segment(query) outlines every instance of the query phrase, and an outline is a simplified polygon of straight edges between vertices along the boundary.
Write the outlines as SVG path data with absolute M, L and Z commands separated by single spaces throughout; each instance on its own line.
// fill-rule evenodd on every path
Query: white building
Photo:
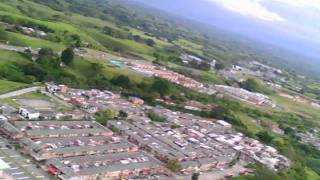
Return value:
M 38 119 L 40 115 L 40 113 L 32 109 L 23 108 L 19 108 L 19 109 L 18 113 L 26 119 Z
M 231 124 L 227 122 L 222 120 L 219 120 L 216 122 L 226 128 L 230 128 L 233 126 Z

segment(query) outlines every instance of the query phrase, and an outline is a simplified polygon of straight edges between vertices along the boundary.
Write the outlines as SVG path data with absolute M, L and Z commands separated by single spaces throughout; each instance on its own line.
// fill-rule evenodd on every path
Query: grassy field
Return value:
M 12 91 L 17 90 L 23 88 L 27 86 L 27 84 L 20 83 L 4 80 L 0 80 L 0 94 L 2 94 Z
M 237 113 L 236 114 L 236 115 L 241 121 L 243 123 L 247 126 L 248 129 L 252 130 L 253 133 L 256 133 L 262 130 L 263 128 L 259 125 L 256 123 L 256 120 L 248 116 L 244 113 L 239 113 L 241 112 Z
M 7 37 L 6 40 L 10 42 L 10 43 L 14 45 L 27 47 L 38 48 L 51 48 L 56 51 L 62 51 L 66 46 L 60 43 L 57 43 L 42 39 L 32 37 L 16 33 L 9 32 Z
M 27 93 L 16 97 L 14 98 L 21 99 L 27 99 L 42 100 L 50 100 L 50 97 L 49 97 L 45 95 L 40 92 L 30 92 L 32 93 Z
M 27 59 L 22 55 L 18 53 L 10 51 L 4 50 L 0 50 L 0 55 L 1 53 L 0 60 L 0 71 L 2 66 L 3 67 L 6 63 L 7 64 L 18 62 L 25 62 L 25 63 L 29 62 L 28 59 Z
M 186 50 L 191 51 L 189 52 L 193 52 L 199 55 L 203 55 L 202 48 L 203 50 L 203 46 L 189 41 L 183 39 L 179 39 L 179 40 L 174 42 L 174 44 L 179 46 Z
M 199 78 L 203 81 L 208 83 L 212 83 L 222 85 L 220 84 L 225 84 L 223 80 L 216 74 L 213 72 L 202 72 L 200 77 Z
M 277 96 L 278 95 L 275 95 L 271 96 L 272 100 L 282 107 L 287 111 L 292 113 L 296 113 L 311 118 L 320 118 L 320 109 L 316 108 L 309 104 L 298 102 L 296 102 L 292 100 L 285 97 Z M 314 121 L 318 123 L 320 122 L 316 119 Z

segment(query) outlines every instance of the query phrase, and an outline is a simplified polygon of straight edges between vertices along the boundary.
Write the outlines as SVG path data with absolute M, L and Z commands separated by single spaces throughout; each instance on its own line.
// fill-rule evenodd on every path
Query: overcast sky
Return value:
M 311 41 L 316 41 L 320 42 L 320 0 L 203 0 L 208 1 L 225 9 L 238 14 L 244 16 L 257 19 L 257 20 L 264 21 L 270 25 L 282 30 L 297 36 L 307 39 Z
M 173 14 L 204 23 L 217 27 L 223 30 L 229 31 L 255 39 L 276 45 L 310 56 L 320 58 L 320 0 L 130 0 L 137 1 Z

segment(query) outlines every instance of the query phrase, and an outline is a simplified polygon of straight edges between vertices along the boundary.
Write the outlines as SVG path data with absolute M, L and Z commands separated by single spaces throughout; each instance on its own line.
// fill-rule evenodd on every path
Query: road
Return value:
M 243 162 L 238 162 L 237 164 L 229 168 L 230 167 L 223 169 L 217 169 L 212 171 L 206 172 L 202 172 L 200 176 L 199 175 L 199 180 L 221 180 L 225 179 L 225 175 L 229 174 L 233 174 L 234 176 L 238 176 L 239 172 L 246 170 L 246 168 L 242 167 L 245 165 L 241 163 Z M 191 175 L 185 176 L 175 175 L 175 178 L 178 180 L 186 180 L 191 179 Z
M 25 52 L 26 48 L 28 48 L 31 52 L 33 54 L 38 54 L 38 50 L 27 47 L 16 46 L 4 44 L 0 43 L 0 49 L 5 50 L 12 51 L 21 52 Z
M 42 87 L 36 86 L 28 88 L 27 88 L 15 91 L 10 92 L 5 94 L 0 95 L 0 99 L 4 99 L 8 98 L 22 95 L 27 93 L 34 92 L 40 89 Z

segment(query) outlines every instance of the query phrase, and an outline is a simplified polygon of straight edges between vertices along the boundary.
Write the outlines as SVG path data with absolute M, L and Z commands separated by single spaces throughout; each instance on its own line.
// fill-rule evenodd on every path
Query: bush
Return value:
M 261 141 L 266 144 L 270 144 L 274 138 L 275 137 L 271 135 L 266 131 L 260 131 L 262 132 L 258 132 L 256 135 L 259 139 Z
M 121 75 L 116 77 L 115 77 L 111 79 L 111 83 L 117 86 L 124 87 L 128 88 L 128 86 L 129 88 L 131 83 L 130 80 L 128 76 Z
M 97 112 L 95 115 L 96 121 L 103 125 L 106 125 L 108 120 L 110 120 L 115 119 L 118 115 L 118 113 L 108 109 L 109 110 L 101 111 Z
M 151 111 L 147 113 L 147 116 L 152 120 L 150 121 L 161 122 L 166 122 L 166 119 L 165 118 L 160 116 L 152 111 Z
M 74 53 L 73 49 L 72 48 L 68 48 L 64 50 L 61 55 L 61 61 L 68 66 L 71 65 L 74 59 L 75 54 Z
M 158 92 L 161 96 L 165 96 L 171 94 L 172 87 L 170 83 L 166 80 L 158 78 L 156 78 L 152 85 L 152 89 L 156 92 Z
M 180 164 L 179 160 L 169 160 L 166 165 L 166 167 L 170 170 L 174 172 L 178 172 L 181 168 L 181 164 Z

